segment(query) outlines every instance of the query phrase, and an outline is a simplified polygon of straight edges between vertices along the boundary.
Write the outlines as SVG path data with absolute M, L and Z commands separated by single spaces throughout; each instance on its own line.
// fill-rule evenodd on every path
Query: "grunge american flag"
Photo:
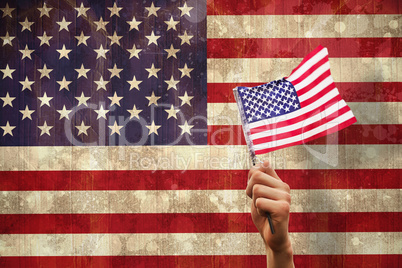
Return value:
M 249 216 L 249 201 L 244 192 L 250 163 L 232 90 L 236 86 L 255 86 L 277 79 L 291 71 L 309 51 L 321 44 L 330 50 L 331 71 L 340 93 L 356 115 L 357 123 L 339 132 L 306 144 L 276 151 L 265 155 L 292 189 L 290 229 L 297 267 L 398 267 L 401 249 L 400 218 L 401 129 L 400 124 L 401 78 L 400 4 L 396 1 L 228 1 L 101 1 L 49 1 L 45 5 L 53 8 L 47 17 L 43 1 L 1 1 L 1 82 L 0 95 L 3 101 L 0 120 L 1 129 L 0 265 L 4 267 L 264 267 L 266 263 L 262 242 Z M 72 142 L 64 138 L 66 126 L 60 122 L 68 122 Z M 66 111 L 77 105 L 88 97 L 87 106 L 82 103 L 73 114 Z M 66 32 L 58 23 L 71 22 Z M 186 39 L 185 32 L 192 37 L 187 44 L 179 35 Z M 159 70 L 153 77 L 152 61 Z M 144 136 L 144 147 L 136 144 Z M 106 30 L 98 29 L 107 20 Z M 50 60 L 45 70 L 42 60 Z M 48 78 L 42 73 L 52 68 Z M 61 119 L 58 109 L 68 116 Z M 184 74 L 186 62 L 190 77 Z

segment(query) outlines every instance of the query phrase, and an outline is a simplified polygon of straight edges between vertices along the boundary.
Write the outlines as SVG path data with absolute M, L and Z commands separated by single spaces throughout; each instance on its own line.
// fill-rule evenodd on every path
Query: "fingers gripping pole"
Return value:
M 272 234 L 275 234 L 275 232 L 271 216 L 267 211 L 266 216 L 267 217 L 270 228 Z M 256 163 L 254 162 L 256 162 L 254 157 L 252 157 L 252 163 L 254 167 Z

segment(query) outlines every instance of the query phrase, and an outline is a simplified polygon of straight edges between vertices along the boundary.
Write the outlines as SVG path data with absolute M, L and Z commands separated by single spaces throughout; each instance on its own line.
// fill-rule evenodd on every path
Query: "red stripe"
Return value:
M 373 1 L 361 0 L 347 1 L 343 0 L 327 1 L 305 0 L 302 1 L 298 0 L 276 1 L 256 0 L 251 1 L 247 0 L 234 1 L 228 0 L 207 0 L 207 15 L 312 15 L 316 14 L 320 15 L 329 14 L 401 14 L 401 6 L 396 0 L 383 0 Z
M 306 138 L 302 140 L 287 144 L 279 146 L 263 149 L 254 151 L 257 155 L 261 154 L 265 154 L 272 151 L 292 146 L 297 145 L 303 144 L 314 139 L 325 136 L 332 133 L 336 132 L 355 123 L 356 122 L 356 118 L 352 118 L 344 122 L 343 123 L 323 131 L 308 138 Z
M 399 267 L 402 260 L 401 255 L 387 255 L 382 255 L 298 255 L 294 256 L 295 267 L 301 268 L 306 267 L 317 268 L 315 267 L 326 268 L 338 267 L 347 268 L 355 268 L 359 267 L 370 268 L 375 268 L 384 267 L 395 268 Z
M 342 100 L 342 99 L 340 95 L 336 95 L 336 96 L 324 103 L 318 107 L 310 111 L 293 118 L 275 123 L 268 124 L 253 128 L 250 129 L 250 133 L 253 134 L 260 133 L 260 132 L 272 129 L 279 128 L 294 124 L 300 122 L 309 118 L 323 111 L 327 108 L 336 103 Z
M 243 130 L 241 125 L 209 125 L 208 128 L 208 145 L 247 145 L 247 144 L 244 137 Z
M 266 267 L 266 256 L 237 256 L 233 255 L 223 256 L 216 255 L 214 256 L 61 256 L 39 257 L 0 257 L 0 267 L 8 267 L 51 268 L 57 267 L 70 268 L 108 268 L 131 267 L 141 268 L 158 267 L 168 268 L 187 267 Z
M 81 267 L 86 268 L 99 268 L 140 267 L 144 268 L 151 267 L 162 267 L 166 268 L 175 267 L 244 267 L 267 268 L 266 255 L 212 255 L 207 256 L 57 256 L 35 257 L 4 257 L 0 258 L 0 267 L 25 267 L 34 268 L 59 267 L 68 268 L 72 267 L 77 268 Z M 349 268 L 363 267 L 368 268 L 376 268 L 381 267 L 394 268 L 398 268 L 402 260 L 402 255 L 389 255 L 383 254 L 381 255 L 295 255 L 294 260 L 295 266 L 299 268 L 315 268 L 319 267 L 328 268 L 338 267 Z
M 398 189 L 402 187 L 402 182 L 400 179 L 401 170 L 395 169 L 354 169 L 352 170 L 276 170 L 277 174 L 281 177 L 281 179 L 289 184 L 292 189 Z
M 88 191 L 95 190 L 158 190 L 215 189 L 242 189 L 247 180 L 239 180 L 237 176 L 242 171 L 234 171 L 218 179 L 214 177 L 220 171 L 198 170 L 186 170 L 185 172 L 180 170 L 172 170 L 160 171 L 162 170 L 148 171 L 133 170 L 131 171 L 4 171 L 0 172 L 0 191 L 30 191 L 53 190 L 84 190 Z M 203 178 L 201 181 L 193 178 Z M 232 177 L 236 178 L 236 181 L 232 181 Z
M 343 99 L 347 102 L 402 102 L 402 82 L 336 82 L 336 85 Z M 235 101 L 233 93 L 233 88 L 240 86 L 254 87 L 263 84 L 264 82 L 258 83 L 208 83 L 208 103 L 234 103 Z
M 310 122 L 310 124 L 308 125 L 304 125 L 301 127 L 297 129 L 287 132 L 279 134 L 273 135 L 269 135 L 261 138 L 253 139 L 253 144 L 255 145 L 269 142 L 277 140 L 280 140 L 288 138 L 302 134 L 314 129 L 329 122 L 351 110 L 350 109 L 347 105 L 339 110 L 319 120 L 314 122 Z
M 336 144 L 402 144 L 402 125 L 398 124 L 389 124 L 391 125 L 382 124 L 380 125 L 352 125 L 336 133 L 330 134 L 306 143 L 311 145 Z M 208 127 L 208 145 L 246 145 L 241 125 L 212 125 Z
M 228 233 L 251 232 L 257 232 L 249 214 L 243 213 L 235 213 L 231 214 L 219 213 L 167 213 L 163 214 L 6 214 L 0 215 L 0 233 L 6 234 L 19 233 L 24 234 L 37 233 Z
M 291 213 L 290 217 L 289 230 L 291 232 L 402 232 L 402 225 L 399 224 L 402 214 L 401 212 L 366 212 L 344 213 L 337 212 L 335 213 Z
M 300 68 L 309 60 L 317 54 L 322 50 L 325 48 L 320 45 L 317 46 L 317 47 L 306 56 L 305 56 L 300 64 L 294 69 L 293 70 L 289 76 L 290 76 L 294 73 Z M 303 74 L 304 76 L 306 72 L 309 74 L 323 64 L 328 61 L 328 57 L 326 55 L 322 60 L 316 63 L 308 70 Z M 291 84 L 296 85 L 299 81 L 297 80 L 293 80 Z
M 0 214 L 0 234 L 38 234 L 91 233 L 245 233 L 258 232 L 252 221 L 249 213 L 168 213 L 164 214 Z M 402 227 L 399 223 L 402 213 L 398 212 L 358 212 L 354 213 L 291 213 L 289 228 L 289 232 L 402 232 Z
M 402 38 L 397 38 L 233 38 L 217 39 L 209 38 L 207 44 L 207 57 L 210 58 L 302 58 L 319 45 L 327 48 L 331 58 L 345 57 L 343 58 L 354 57 L 402 57 Z
M 88 190 L 169 190 L 173 189 L 184 190 L 215 190 L 246 189 L 248 170 L 188 170 L 184 172 L 180 171 L 143 171 L 136 170 L 132 171 L 7 171 L 0 172 L 0 191 L 17 191 Z M 280 177 L 289 184 L 292 189 L 389 189 L 402 188 L 402 181 L 400 177 L 402 170 L 398 169 L 368 169 L 338 170 L 334 169 L 328 170 L 280 170 L 276 170 Z

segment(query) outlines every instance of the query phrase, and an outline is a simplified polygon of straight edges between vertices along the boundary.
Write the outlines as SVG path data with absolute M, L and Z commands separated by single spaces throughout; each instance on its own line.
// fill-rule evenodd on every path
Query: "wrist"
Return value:
M 292 244 L 290 241 L 289 236 L 284 243 L 281 243 L 281 245 L 275 245 L 273 248 L 271 245 L 271 247 L 267 244 L 265 244 L 265 248 L 266 252 L 270 251 L 274 254 L 277 254 L 284 253 L 293 255 L 293 251 Z
M 293 256 L 293 250 L 291 242 L 289 237 L 287 237 L 286 241 L 285 241 L 279 245 L 275 245 L 273 248 L 271 245 L 271 247 L 267 244 L 265 244 L 266 252 L 270 254 L 277 255 L 288 255 Z
M 274 250 L 268 246 L 266 246 L 267 258 L 267 267 L 272 268 L 294 268 L 293 255 L 293 249 L 289 239 L 289 241 L 281 247 Z

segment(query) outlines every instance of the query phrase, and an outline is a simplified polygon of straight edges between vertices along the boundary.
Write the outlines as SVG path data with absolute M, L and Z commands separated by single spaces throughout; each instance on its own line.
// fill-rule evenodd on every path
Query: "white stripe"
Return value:
M 263 84 L 290 75 L 291 71 L 299 65 L 303 58 L 221 58 L 208 58 L 207 63 L 208 83 L 259 83 Z M 402 58 L 398 57 L 394 58 L 390 57 L 382 57 L 370 58 L 366 57 L 364 58 L 329 58 L 331 69 L 331 74 L 335 82 L 402 82 L 402 72 L 399 71 L 402 65 Z
M 0 214 L 72 214 L 122 213 L 246 213 L 250 212 L 251 199 L 247 197 L 244 190 L 122 190 L 117 191 L 3 191 L 0 195 Z M 402 212 L 400 200 L 401 189 L 332 189 L 330 190 L 292 190 L 291 194 L 292 198 L 291 212 Z
M 276 117 L 271 118 L 254 122 L 249 124 L 250 129 L 256 128 L 262 126 L 264 126 L 281 122 L 293 119 L 299 116 L 301 116 L 315 109 L 320 107 L 327 102 L 337 96 L 339 96 L 339 91 L 335 88 L 323 96 L 321 98 L 302 108 L 293 112 Z
M 339 125 L 343 123 L 352 118 L 353 118 L 353 114 L 350 110 L 346 113 L 340 116 L 329 122 L 319 126 L 313 129 L 294 136 L 269 142 L 256 145 L 253 145 L 254 150 L 256 151 L 269 148 L 273 148 L 300 141 L 307 139 L 319 133 L 326 131 L 331 128 Z M 305 125 L 309 125 L 310 123 L 314 123 L 307 119 L 304 123 Z
M 353 112 L 357 120 L 357 124 L 402 124 L 402 102 L 349 102 L 347 103 Z M 238 109 L 236 103 L 208 103 L 207 107 L 208 121 L 208 125 L 241 125 Z M 292 114 L 301 110 L 291 113 Z
M 303 128 L 304 127 L 308 125 L 321 120 L 335 112 L 346 106 L 346 104 L 343 100 L 341 101 L 336 103 L 329 107 L 323 111 L 305 120 L 290 125 L 290 124 L 283 127 L 270 129 L 270 130 L 260 132 L 255 134 L 251 134 L 250 137 L 253 140 L 263 137 L 271 136 L 273 135 L 277 135 L 288 132 Z
M 209 146 L 138 146 L 134 147 L 126 146 L 117 147 L 113 146 L 98 146 L 86 147 L 70 146 L 42 147 L 38 146 L 28 147 L 0 147 L 0 170 L 4 171 L 67 170 L 178 170 L 240 170 L 249 169 L 251 165 L 247 146 L 239 145 L 213 145 Z M 295 146 L 264 155 L 273 164 L 274 168 L 295 169 L 377 169 L 402 168 L 402 160 L 401 153 L 402 145 L 398 144 L 380 145 L 375 144 L 371 145 L 309 145 Z
M 297 79 L 307 71 L 315 64 L 321 60 L 325 57 L 328 56 L 328 52 L 327 48 L 323 48 L 316 54 L 311 58 L 304 63 L 304 64 L 291 75 L 289 76 L 287 80 L 292 81 L 296 80 Z M 328 64 L 328 68 L 329 70 L 329 66 Z
M 332 84 L 334 82 L 331 76 L 329 76 L 327 77 L 313 88 L 308 91 L 304 94 L 300 96 L 299 97 L 299 101 L 302 102 L 312 97 L 317 94 L 328 86 Z M 298 88 L 299 85 L 295 86 L 296 91 L 299 89 L 301 88 Z M 298 89 L 296 89 L 297 86 Z M 338 91 L 339 93 L 339 90 Z
M 264 243 L 258 233 L 153 233 L 113 234 L 93 234 L 0 234 L 0 256 L 158 256 L 219 255 L 265 255 Z M 295 255 L 334 255 L 363 254 L 367 255 L 374 254 L 400 254 L 401 248 L 402 234 L 395 232 L 350 232 L 346 233 L 291 233 L 290 237 Z
M 402 32 L 397 29 L 393 30 L 387 26 L 396 21 L 396 25 L 402 25 L 402 18 L 399 14 L 380 14 L 370 15 L 361 14 L 351 15 L 346 15 L 223 15 L 207 15 L 207 37 L 210 38 L 342 38 L 355 37 L 360 38 L 367 37 L 371 38 L 376 37 L 382 38 L 391 32 L 392 37 L 402 37 Z M 340 25 L 346 26 L 340 32 Z M 394 11 L 398 13 L 398 9 Z

